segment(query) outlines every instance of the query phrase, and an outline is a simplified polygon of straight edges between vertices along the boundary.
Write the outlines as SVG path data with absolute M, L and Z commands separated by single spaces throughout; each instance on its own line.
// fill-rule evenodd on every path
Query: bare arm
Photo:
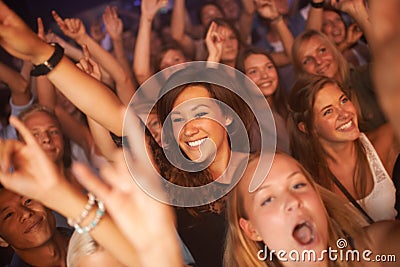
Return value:
M 125 72 L 125 71 L 115 58 L 108 52 L 104 49 L 92 38 L 87 34 L 83 24 L 81 20 L 77 19 L 62 19 L 57 13 L 53 11 L 53 16 L 62 31 L 68 36 L 73 39 L 82 46 L 86 45 L 90 51 L 96 61 L 108 72 L 114 80 L 116 84 L 117 93 L 124 104 L 128 104 L 135 90 L 132 80 L 129 74 Z
M 123 39 L 123 25 L 122 21 L 118 16 L 116 7 L 107 6 L 107 7 L 103 15 L 103 21 L 107 31 L 111 38 L 113 43 L 114 54 L 116 58 L 120 65 L 124 68 L 125 72 L 129 74 L 129 75 L 133 80 L 133 72 L 131 67 L 125 54 Z
M 251 44 L 251 33 L 252 29 L 255 10 L 255 6 L 253 1 L 241 0 L 243 9 L 242 10 L 239 19 L 239 27 L 241 40 L 247 44 Z
M 336 8 L 340 10 L 349 14 L 357 23 L 361 29 L 365 36 L 368 42 L 370 42 L 373 37 L 373 35 L 371 25 L 372 27 L 371 22 L 369 18 L 369 15 L 363 0 L 331 0 L 331 5 Z
M 7 85 L 11 92 L 11 96 L 13 104 L 20 106 L 26 105 L 31 99 L 31 94 L 28 83 L 21 74 L 11 68 L 0 62 L 0 81 Z
M 399 114 L 400 92 L 400 30 L 397 25 L 400 23 L 400 2 L 396 0 L 387 0 L 383 6 L 381 1 L 371 0 L 370 4 L 371 20 L 373 21 L 372 25 L 373 39 L 369 42 L 374 56 L 374 62 L 372 65 L 374 82 L 380 105 L 387 116 L 395 132 L 398 141 L 400 141 L 400 118 Z
M 143 0 L 141 6 L 141 11 L 142 11 L 139 24 L 139 28 L 134 51 L 133 70 L 137 80 L 140 85 L 149 78 L 153 73 L 152 71 L 150 47 L 152 23 L 157 11 L 162 7 L 165 3 L 159 0 Z
M 292 34 L 288 28 L 283 18 L 279 13 L 275 5 L 275 1 L 267 0 L 261 0 L 256 3 L 257 12 L 264 18 L 271 20 L 271 24 L 272 30 L 277 32 L 284 47 L 284 52 L 275 52 L 271 53 L 271 56 L 275 62 L 277 66 L 283 66 L 291 63 L 291 52 L 294 39 Z
M 171 34 L 173 39 L 181 45 L 186 54 L 193 56 L 195 53 L 195 46 L 192 38 L 185 33 L 185 24 L 186 26 L 185 19 L 186 13 L 185 4 L 185 0 L 175 0 L 171 18 Z
M 82 111 L 93 118 L 105 127 L 118 135 L 122 135 L 122 124 L 124 112 L 124 107 L 115 95 L 99 82 L 78 69 L 72 62 L 64 56 L 59 63 L 47 76 L 52 83 L 73 103 Z M 0 43 L 10 54 L 21 59 L 31 61 L 33 64 L 38 65 L 49 59 L 54 52 L 54 47 L 46 43 L 37 37 L 16 14 L 9 9 L 4 3 L 0 2 Z M 98 103 L 102 103 L 102 110 L 97 109 Z
M 314 30 L 321 31 L 323 19 L 323 13 L 324 9 L 322 8 L 315 8 L 311 6 L 309 12 L 306 24 L 306 30 Z M 325 1 L 318 0 L 314 0 L 313 3 L 322 3 Z
M 15 118 L 11 118 L 10 122 L 19 132 L 24 139 L 25 143 L 15 140 L 0 141 L 0 159 L 2 163 L 0 170 L 0 179 L 3 186 L 17 193 L 39 201 L 46 206 L 58 212 L 68 218 L 78 218 L 84 208 L 88 198 L 81 192 L 68 182 L 66 178 L 59 172 L 56 166 L 46 155 L 30 132 L 20 121 Z M 109 216 L 106 214 L 95 228 L 90 233 L 94 239 L 126 265 L 131 266 L 138 264 L 138 255 L 137 251 L 127 240 L 121 233 Z M 82 223 L 82 225 L 88 225 L 95 215 L 96 209 L 92 209 L 87 217 Z M 11 165 L 14 167 L 14 172 L 10 173 L 7 171 Z

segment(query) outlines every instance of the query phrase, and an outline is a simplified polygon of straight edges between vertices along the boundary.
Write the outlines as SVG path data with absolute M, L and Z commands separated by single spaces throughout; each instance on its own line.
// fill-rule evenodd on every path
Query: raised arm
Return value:
M 306 30 L 314 30 L 321 31 L 322 27 L 323 19 L 324 8 L 319 6 L 325 2 L 324 0 L 312 0 L 312 3 L 309 11 L 307 20 L 306 25 Z
M 0 141 L 0 160 L 1 164 L 0 173 L 0 181 L 4 187 L 19 194 L 39 201 L 46 206 L 58 212 L 68 218 L 78 218 L 87 203 L 87 197 L 81 192 L 68 182 L 66 178 L 60 173 L 55 165 L 46 155 L 28 129 L 18 120 L 14 116 L 9 121 L 19 132 L 24 139 L 25 143 L 15 140 Z M 129 266 L 134 266 L 139 264 L 137 250 L 130 244 L 106 213 L 95 228 L 90 233 L 103 247 L 114 255 L 123 263 Z M 81 225 L 88 225 L 95 218 L 96 209 L 92 209 Z M 13 166 L 14 170 L 11 174 L 9 170 L 9 166 Z
M 281 14 L 279 13 L 274 0 L 257 0 L 256 3 L 256 8 L 258 13 L 264 18 L 271 20 L 271 27 L 279 36 L 284 48 L 284 52 L 275 52 L 271 53 L 271 57 L 272 57 L 277 66 L 281 66 L 285 65 L 290 64 L 291 60 L 291 52 L 294 39 L 292 34 L 288 28 Z
M 96 147 L 100 149 L 101 154 L 109 160 L 112 160 L 112 156 L 117 149 L 117 147 L 111 137 L 109 131 L 89 117 L 87 119 L 91 135 L 91 137 L 96 145 Z M 98 65 L 95 61 L 90 58 L 86 48 L 85 50 L 84 48 L 86 56 L 81 59 L 77 66 L 91 76 L 96 79 L 100 81 L 102 74 Z
M 146 81 L 153 73 L 151 63 L 151 57 L 150 48 L 151 36 L 152 24 L 154 17 L 159 9 L 167 3 L 165 1 L 157 0 L 143 0 L 141 4 L 141 15 L 140 17 L 139 28 L 134 51 L 133 70 L 139 85 Z
M 371 38 L 373 38 L 371 21 L 370 21 L 368 12 L 363 0 L 331 0 L 331 5 L 335 8 L 344 12 L 348 13 L 357 23 L 361 29 L 365 36 L 368 42 L 370 42 Z
M 171 34 L 173 39 L 181 45 L 186 54 L 192 57 L 195 53 L 195 46 L 193 40 L 190 36 L 185 33 L 185 24 L 186 26 L 185 19 L 186 15 L 185 0 L 175 0 L 171 18 Z
M 0 62 L 0 81 L 7 85 L 11 92 L 12 103 L 18 106 L 22 106 L 28 104 L 31 99 L 31 94 L 28 82 L 25 80 L 21 74 L 11 68 Z
M 93 57 L 111 76 L 116 84 L 116 89 L 117 93 L 121 100 L 126 106 L 129 102 L 134 93 L 135 89 L 133 82 L 130 75 L 125 70 L 118 62 L 113 55 L 108 52 L 103 48 L 92 38 L 88 35 L 82 22 L 80 19 L 62 19 L 54 10 L 52 13 L 54 18 L 62 31 L 68 36 L 73 39 L 82 46 L 86 45 L 90 51 Z
M 221 59 L 222 50 L 222 46 L 225 38 L 219 30 L 218 32 L 218 26 L 215 22 L 211 22 L 211 23 L 207 32 L 205 40 L 206 45 L 208 53 L 207 61 L 211 62 L 215 62 L 219 63 Z
M 242 0 L 241 1 L 243 9 L 242 10 L 239 18 L 239 22 L 240 38 L 247 44 L 251 44 L 251 34 L 253 25 L 254 15 L 256 10 L 254 1 Z
M 108 129 L 118 135 L 122 135 L 122 125 L 124 112 L 125 108 L 115 95 L 111 92 L 102 84 L 78 69 L 68 58 L 62 57 L 58 64 L 46 75 L 49 79 L 63 94 L 83 112 L 90 116 Z M 55 48 L 38 38 L 19 17 L 2 2 L 0 2 L 0 43 L 10 54 L 21 59 L 30 60 L 34 65 L 39 65 L 48 60 L 55 52 Z M 102 103 L 102 108 L 98 109 L 98 103 Z
M 381 1 L 371 0 L 370 5 L 373 39 L 369 42 L 374 58 L 374 62 L 372 65 L 374 82 L 380 105 L 385 113 L 395 131 L 398 141 L 400 141 L 400 79 L 400 30 L 398 26 L 400 22 L 400 2 L 396 0 L 387 0 L 383 5 Z
M 151 164 L 151 159 L 147 154 L 145 144 L 144 131 L 137 116 L 127 113 L 129 125 L 127 125 L 128 141 L 135 140 L 139 140 L 139 144 L 131 148 L 129 152 L 125 151 L 125 157 L 120 153 L 115 155 L 113 161 L 115 163 L 112 168 L 103 170 L 103 177 L 108 184 L 107 185 L 101 182 L 93 176 L 83 175 L 78 177 L 80 182 L 90 191 L 95 193 L 109 208 L 110 214 L 114 220 L 139 253 L 141 261 L 141 266 L 182 266 L 182 260 L 181 256 L 174 224 L 174 216 L 170 207 L 153 198 L 152 191 L 160 193 L 161 186 L 154 168 Z M 126 164 L 129 166 L 135 166 L 135 181 L 133 181 Z M 139 180 L 142 187 L 145 183 L 145 188 L 151 188 L 152 192 L 147 192 L 137 184 Z
M 126 58 L 123 40 L 123 24 L 122 20 L 118 17 L 117 8 L 113 7 L 107 6 L 102 16 L 105 27 L 107 32 L 110 36 L 112 40 L 113 46 L 114 55 L 121 66 L 124 68 L 125 72 L 129 74 L 132 79 L 133 77 L 133 71 L 131 67 L 127 57 Z

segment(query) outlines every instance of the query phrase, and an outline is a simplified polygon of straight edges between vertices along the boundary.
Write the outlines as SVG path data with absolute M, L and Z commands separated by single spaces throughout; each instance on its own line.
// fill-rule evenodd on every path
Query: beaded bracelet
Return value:
M 80 234 L 87 233 L 94 229 L 98 224 L 105 213 L 105 207 L 103 203 L 101 201 L 97 200 L 96 200 L 98 208 L 96 212 L 96 214 L 93 220 L 86 226 L 82 227 L 78 224 L 75 224 L 74 227 L 76 231 Z
M 88 215 L 96 201 L 94 194 L 88 193 L 88 201 L 80 215 L 77 219 L 74 219 L 68 218 L 67 223 L 71 226 L 79 225 Z

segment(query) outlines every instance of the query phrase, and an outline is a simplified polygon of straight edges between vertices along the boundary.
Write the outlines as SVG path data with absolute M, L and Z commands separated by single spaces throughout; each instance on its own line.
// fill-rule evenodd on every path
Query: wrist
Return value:
M 281 21 L 283 21 L 283 17 L 280 13 L 279 15 L 272 19 L 271 20 L 271 24 L 276 24 L 280 22 Z
M 31 61 L 34 65 L 38 65 L 49 59 L 54 52 L 55 48 L 51 45 L 44 42 L 42 43 L 44 44 L 43 47 L 39 49 L 41 50 L 38 55 L 32 57 Z
M 51 46 L 54 48 L 52 53 L 51 56 L 39 64 L 34 64 L 34 65 L 30 73 L 31 76 L 37 76 L 46 75 L 56 67 L 62 59 L 62 58 L 64 54 L 64 50 L 59 44 L 55 43 L 51 43 Z
M 79 45 L 82 45 L 87 43 L 87 40 L 89 36 L 86 32 L 85 34 L 82 35 L 77 37 L 75 40 Z

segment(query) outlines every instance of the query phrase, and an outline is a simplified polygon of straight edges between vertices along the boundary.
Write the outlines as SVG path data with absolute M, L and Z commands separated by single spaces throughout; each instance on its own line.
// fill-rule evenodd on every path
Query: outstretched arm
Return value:
M 49 79 L 65 96 L 81 110 L 111 131 L 118 135 L 122 134 L 123 117 L 125 108 L 115 95 L 111 92 L 102 84 L 78 69 L 69 59 L 64 56 L 54 69 L 46 75 Z M 21 19 L 2 2 L 0 2 L 0 45 L 12 55 L 21 59 L 28 60 L 37 65 L 41 64 L 50 58 L 56 49 L 37 37 Z M 102 108 L 98 109 L 98 103 L 102 103 Z
M 152 24 L 154 17 L 159 9 L 167 3 L 161 0 L 143 0 L 141 4 L 141 13 L 139 25 L 139 28 L 134 51 L 133 70 L 139 85 L 146 81 L 153 73 L 151 63 L 151 55 L 150 50 L 151 34 Z
M 6 83 L 11 92 L 11 96 L 13 104 L 18 106 L 22 106 L 27 104 L 31 99 L 31 94 L 28 82 L 25 80 L 21 74 L 11 68 L 0 62 L 0 82 Z
M 371 38 L 373 38 L 371 23 L 368 12 L 365 5 L 363 0 L 331 0 L 331 5 L 335 8 L 344 12 L 348 13 L 357 23 L 361 29 L 365 36 L 368 42 L 370 42 Z
M 114 55 L 119 63 L 123 68 L 128 75 L 133 79 L 133 71 L 127 58 L 125 54 L 123 34 L 123 24 L 122 20 L 118 17 L 117 8 L 113 7 L 107 6 L 105 11 L 102 16 L 105 27 L 112 40 L 113 46 Z
M 400 141 L 400 112 L 399 108 L 400 98 L 400 30 L 398 26 L 400 22 L 400 2 L 396 0 L 387 0 L 384 5 L 381 1 L 374 0 L 369 1 L 372 25 L 371 25 L 373 37 L 369 43 L 374 57 L 374 62 L 372 65 L 374 82 L 380 105 L 385 113 L 395 131 L 398 140 Z
M 128 104 L 135 90 L 131 77 L 119 63 L 112 54 L 108 52 L 103 48 L 92 38 L 88 35 L 83 24 L 81 20 L 76 18 L 70 19 L 62 19 L 54 10 L 52 13 L 54 18 L 62 31 L 68 36 L 74 39 L 78 44 L 82 46 L 86 45 L 88 49 L 91 53 L 96 61 L 104 68 L 107 73 L 109 73 L 116 84 L 116 90 L 121 100 L 125 105 Z
M 171 18 L 171 34 L 173 39 L 180 44 L 183 49 L 187 55 L 194 56 L 195 52 L 195 46 L 192 38 L 185 33 L 185 24 L 186 26 L 185 19 L 186 13 L 185 4 L 185 0 L 175 0 Z
M 284 52 L 275 52 L 271 53 L 271 57 L 272 57 L 277 66 L 283 66 L 289 64 L 291 61 L 291 52 L 294 39 L 292 34 L 288 28 L 282 16 L 279 12 L 277 8 L 274 0 L 257 0 L 256 3 L 256 9 L 260 16 L 267 19 L 271 20 L 271 27 L 279 36 L 284 48 Z
M 72 185 L 67 180 L 58 170 L 55 164 L 48 158 L 35 139 L 23 123 L 14 117 L 11 117 L 10 122 L 19 132 L 23 138 L 25 143 L 15 140 L 0 141 L 0 160 L 1 164 L 0 173 L 0 182 L 6 188 L 17 193 L 39 201 L 46 206 L 60 213 L 68 218 L 78 218 L 85 206 L 87 201 L 87 197 Z M 136 249 L 130 244 L 107 214 L 106 214 L 95 228 L 90 233 L 105 249 L 109 251 L 123 263 L 129 266 L 133 266 L 138 263 L 138 254 Z M 95 216 L 96 209 L 92 209 L 81 225 L 88 225 Z M 11 174 L 9 170 L 9 166 L 13 166 L 14 170 Z

